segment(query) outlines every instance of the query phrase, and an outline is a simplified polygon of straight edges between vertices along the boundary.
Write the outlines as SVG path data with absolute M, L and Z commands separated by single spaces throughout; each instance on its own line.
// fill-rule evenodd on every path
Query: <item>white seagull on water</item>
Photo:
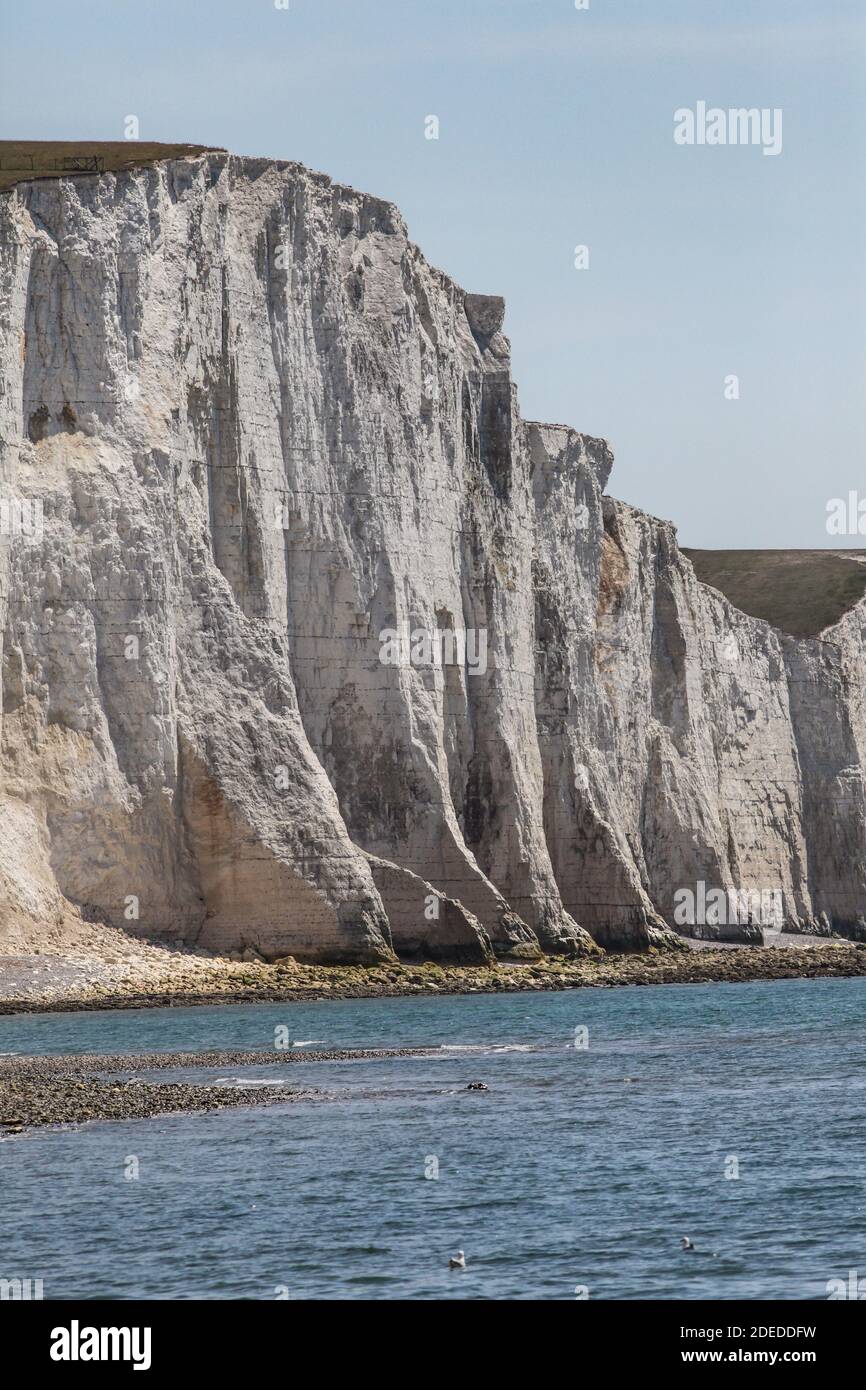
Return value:
M 449 1269 L 466 1269 L 466 1264 L 465 1255 L 463 1250 L 458 1250 L 455 1256 L 449 1257 Z

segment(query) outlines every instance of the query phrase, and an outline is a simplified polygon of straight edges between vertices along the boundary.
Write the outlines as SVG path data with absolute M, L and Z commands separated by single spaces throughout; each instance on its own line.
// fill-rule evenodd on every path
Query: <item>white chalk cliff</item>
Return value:
M 392 952 L 466 960 L 649 945 L 674 925 L 674 892 L 696 884 L 783 892 L 788 929 L 862 931 L 866 923 L 866 603 L 814 638 L 797 640 L 742 612 L 697 579 L 670 526 L 603 495 L 612 461 L 605 442 L 520 418 L 499 298 L 468 294 L 423 259 L 394 207 L 297 165 L 214 153 L 120 173 L 30 181 L 0 196 L 0 496 L 42 505 L 0 539 L 3 654 L 0 786 L 0 942 L 36 940 L 45 927 L 83 916 L 155 938 L 324 961 L 375 960 Z M 405 628 L 484 632 L 487 667 L 382 662 L 380 633 Z

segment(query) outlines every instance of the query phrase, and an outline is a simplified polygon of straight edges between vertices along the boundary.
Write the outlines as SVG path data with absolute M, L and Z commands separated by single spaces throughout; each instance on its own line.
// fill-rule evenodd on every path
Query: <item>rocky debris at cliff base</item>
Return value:
M 527 965 L 457 966 L 435 963 L 404 965 L 396 962 L 374 967 L 306 965 L 293 961 L 270 964 L 235 961 L 174 951 L 137 940 L 122 968 L 92 959 L 74 962 L 43 956 L 0 958 L 0 1012 L 7 1013 L 153 1007 L 200 1004 L 292 1001 L 411 995 L 534 991 L 592 987 L 856 976 L 866 975 L 866 944 L 815 938 L 795 938 L 797 943 L 768 949 L 704 945 L 695 950 L 659 951 L 585 959 L 547 958 Z M 80 973 L 69 976 L 70 964 Z
M 776 950 L 786 948 L 800 950 L 807 950 L 822 944 L 826 945 L 829 938 L 839 942 L 840 938 L 831 938 L 829 932 L 825 936 L 790 932 L 780 932 L 773 934 L 765 932 L 763 947 L 757 949 L 772 949 Z M 738 951 L 744 949 L 742 944 L 734 941 L 718 941 L 689 938 L 687 944 L 689 950 L 699 951 L 708 950 L 723 950 Z M 858 941 L 858 938 L 845 939 L 850 945 L 850 940 Z M 756 949 L 747 946 L 745 949 Z

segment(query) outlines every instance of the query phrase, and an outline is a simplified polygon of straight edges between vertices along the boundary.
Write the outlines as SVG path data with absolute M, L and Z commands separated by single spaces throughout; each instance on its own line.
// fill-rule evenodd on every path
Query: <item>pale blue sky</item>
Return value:
M 425 255 L 473 291 L 504 294 L 522 411 L 526 417 L 565 422 L 610 439 L 616 451 L 612 493 L 678 523 L 683 544 L 711 547 L 863 545 L 864 538 L 827 536 L 826 502 L 855 488 L 866 498 L 866 261 L 863 256 L 866 197 L 866 4 L 858 0 L 593 0 L 585 13 L 565 0 L 292 0 L 287 13 L 264 0 L 47 0 L 26 6 L 6 0 L 0 44 L 0 134 L 4 138 L 120 139 L 127 114 L 139 116 L 141 139 L 222 144 L 239 153 L 291 157 L 398 203 Z M 703 100 L 716 107 L 782 107 L 784 149 L 776 159 L 755 148 L 680 148 L 673 141 L 673 111 Z M 739 374 L 741 400 L 724 400 L 724 377 Z M 576 243 L 590 245 L 590 270 L 572 266 Z M 439 116 L 440 140 L 424 140 L 424 117 Z

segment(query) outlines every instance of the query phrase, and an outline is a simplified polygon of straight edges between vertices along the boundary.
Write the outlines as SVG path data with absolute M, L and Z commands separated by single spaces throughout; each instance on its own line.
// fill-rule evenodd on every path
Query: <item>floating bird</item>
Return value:
M 479 1081 L 475 1081 L 468 1084 L 466 1089 L 472 1091 L 485 1091 L 489 1089 L 486 1083 Z
M 683 1252 L 695 1253 L 703 1255 L 708 1255 L 714 1258 L 717 1257 L 716 1252 L 712 1252 L 700 1249 L 687 1237 L 681 1238 L 681 1245 Z
M 449 1257 L 449 1269 L 460 1269 L 465 1270 L 466 1266 L 465 1253 L 459 1249 L 455 1256 Z

